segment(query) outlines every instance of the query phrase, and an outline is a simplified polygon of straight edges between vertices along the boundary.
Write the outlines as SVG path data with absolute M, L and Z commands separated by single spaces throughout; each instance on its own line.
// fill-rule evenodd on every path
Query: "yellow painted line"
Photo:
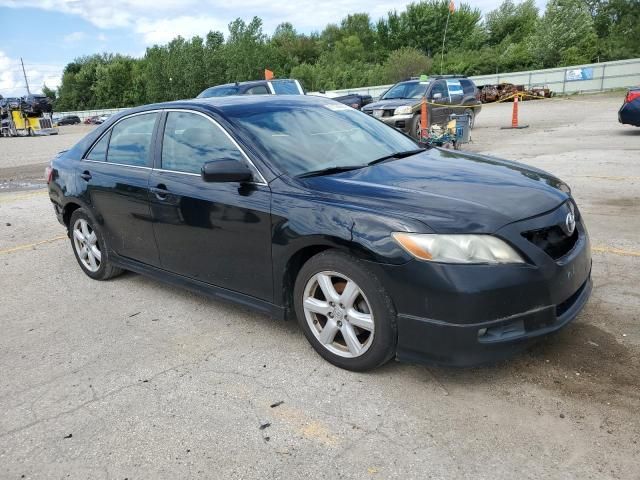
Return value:
M 616 255 L 625 256 L 640 257 L 640 251 L 629 250 L 621 249 L 613 247 L 601 246 L 592 247 L 592 251 L 598 253 L 610 253 Z
M 23 194 L 8 195 L 4 196 L 0 196 L 0 204 L 7 203 L 24 199 L 41 196 L 48 195 L 48 190 L 39 190 L 39 191 Z
M 24 250 L 32 249 L 34 247 L 45 244 L 54 242 L 69 238 L 65 235 L 59 236 L 37 242 L 29 244 L 20 245 L 15 247 L 13 247 L 6 249 L 0 250 L 0 254 L 7 254 L 16 252 Z

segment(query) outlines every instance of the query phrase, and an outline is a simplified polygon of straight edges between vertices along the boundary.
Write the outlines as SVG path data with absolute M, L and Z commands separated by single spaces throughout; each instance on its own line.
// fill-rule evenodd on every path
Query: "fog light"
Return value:
M 482 336 L 486 335 L 487 331 L 487 328 L 482 328 L 478 330 L 478 337 L 482 337 Z

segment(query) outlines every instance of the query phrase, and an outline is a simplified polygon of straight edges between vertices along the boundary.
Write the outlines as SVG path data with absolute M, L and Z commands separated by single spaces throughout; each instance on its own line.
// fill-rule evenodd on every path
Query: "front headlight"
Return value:
M 402 107 L 397 107 L 394 111 L 394 115 L 412 114 L 412 107 L 410 106 L 400 106 Z
M 483 234 L 443 235 L 437 234 L 424 234 L 400 232 L 392 233 L 393 239 L 406 251 L 416 258 L 423 260 L 447 263 L 465 263 L 470 264 L 487 263 L 491 264 L 524 263 L 524 259 L 510 246 L 505 242 L 494 236 Z

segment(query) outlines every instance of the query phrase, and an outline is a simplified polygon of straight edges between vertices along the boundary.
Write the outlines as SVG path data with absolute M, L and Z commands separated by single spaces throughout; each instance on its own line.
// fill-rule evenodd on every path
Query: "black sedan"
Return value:
M 640 87 L 636 87 L 628 90 L 624 100 L 624 102 L 618 113 L 619 123 L 640 127 Z
M 68 115 L 70 116 L 65 116 L 60 119 L 57 123 L 57 124 L 61 126 L 66 125 L 76 125 L 81 123 L 81 119 L 76 115 Z
M 47 173 L 50 197 L 59 221 L 66 227 L 79 267 L 91 278 L 104 281 L 128 269 L 283 318 L 295 317 L 316 352 L 335 365 L 356 371 L 374 368 L 395 357 L 400 360 L 468 365 L 500 359 L 526 346 L 533 339 L 558 330 L 576 317 L 591 294 L 591 257 L 587 231 L 567 184 L 541 170 L 485 156 L 425 148 L 371 116 L 326 98 L 302 96 L 245 96 L 183 101 L 145 106 L 115 115 L 72 148 L 53 159 Z

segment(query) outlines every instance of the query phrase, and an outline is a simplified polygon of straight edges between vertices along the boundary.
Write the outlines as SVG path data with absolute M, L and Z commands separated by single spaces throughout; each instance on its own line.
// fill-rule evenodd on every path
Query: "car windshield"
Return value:
M 203 98 L 218 97 L 234 95 L 239 91 L 238 87 L 232 86 L 226 87 L 216 87 L 207 89 L 199 94 L 197 98 Z
M 417 99 L 422 97 L 426 94 L 426 90 L 428 86 L 429 82 L 414 82 L 407 82 L 396 84 L 385 93 L 380 100 L 401 99 Z
M 264 105 L 258 110 L 245 108 L 227 112 L 231 121 L 249 133 L 262 148 L 270 160 L 281 170 L 292 176 L 296 176 L 331 168 L 352 167 L 363 167 L 377 159 L 397 153 L 415 150 L 419 147 L 412 139 L 379 121 L 346 105 L 327 100 L 327 104 L 311 104 L 290 106 L 285 104 Z

